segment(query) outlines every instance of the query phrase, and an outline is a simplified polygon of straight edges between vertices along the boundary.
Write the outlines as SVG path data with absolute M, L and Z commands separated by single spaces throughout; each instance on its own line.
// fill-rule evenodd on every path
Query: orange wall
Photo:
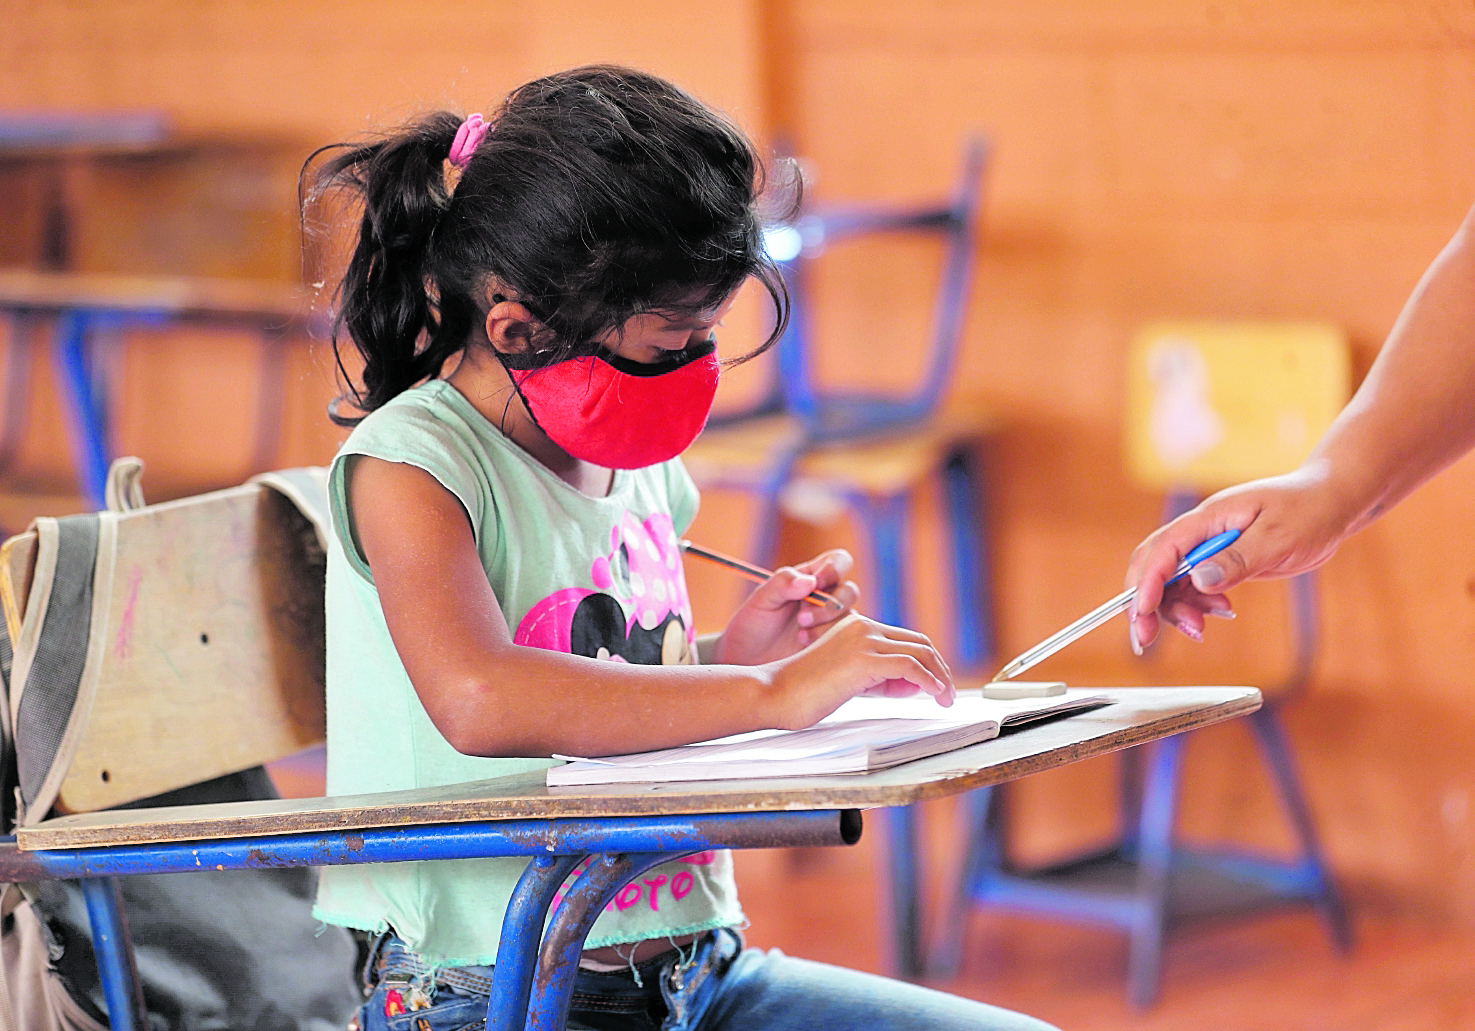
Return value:
M 187 128 L 289 131 L 324 141 L 380 126 L 438 105 L 489 106 L 510 88 L 538 74 L 589 61 L 616 59 L 668 75 L 741 117 L 751 118 L 760 97 L 754 72 L 757 23 L 744 0 L 714 0 L 697 4 L 541 0 L 536 5 L 498 0 L 404 3 L 397 0 L 228 0 L 201 5 L 169 0 L 132 0 L 104 5 L 10 1 L 0 51 L 6 74 L 0 85 L 0 105 L 8 107 L 162 107 Z
M 293 2 L 257 0 L 192 5 L 171 0 L 133 0 L 116 4 L 6 3 L 0 40 L 0 109 L 163 109 L 185 135 L 242 134 L 248 139 L 286 140 L 292 169 L 245 185 L 273 192 L 280 217 L 260 229 L 286 241 L 287 252 L 263 263 L 243 256 L 235 274 L 275 278 L 299 267 L 292 173 L 312 148 L 436 109 L 489 110 L 508 89 L 534 76 L 581 63 L 615 60 L 663 73 L 757 129 L 761 100 L 756 70 L 757 20 L 747 1 L 611 3 L 576 0 L 522 4 L 504 2 L 407 4 L 393 0 Z M 237 480 L 245 470 L 256 387 L 256 351 L 249 336 L 128 332 L 118 370 L 117 450 L 145 457 L 156 496 Z M 331 355 L 319 345 L 294 354 L 280 464 L 326 461 L 339 436 L 322 415 L 334 388 Z M 170 268 L 167 256 L 151 255 L 142 265 L 87 241 L 109 236 L 108 219 L 137 217 L 136 194 L 116 187 L 117 173 L 73 168 L 68 173 L 83 199 L 80 268 L 102 272 L 109 260 L 128 261 L 127 271 L 224 274 L 225 268 Z M 32 417 L 14 482 L 53 494 L 71 491 L 68 436 L 51 387 L 49 361 L 37 353 Z M 0 526 L 24 525 L 27 506 L 0 498 Z
M 1251 1 L 1069 0 L 1055 4 L 809 0 L 509 3 L 136 0 L 108 5 L 11 3 L 0 40 L 0 106 L 164 106 L 188 129 L 273 132 L 326 141 L 439 103 L 475 109 L 530 75 L 586 60 L 621 60 L 670 75 L 759 131 L 783 129 L 817 170 L 813 193 L 826 199 L 935 196 L 951 181 L 961 134 L 980 127 L 995 141 L 980 267 L 953 403 L 991 405 L 1007 426 L 989 450 L 1002 650 L 1012 653 L 1089 608 L 1116 588 L 1129 548 L 1156 522 L 1158 499 L 1131 488 L 1120 472 L 1122 357 L 1132 328 L 1157 316 L 1329 317 L 1348 328 L 1364 368 L 1419 274 L 1475 197 L 1475 8 L 1466 0 Z M 1463 462 L 1348 546 L 1324 574 L 1326 637 L 1314 690 L 1292 710 L 1293 730 L 1336 865 L 1363 898 L 1475 921 L 1475 773 L 1467 759 L 1475 734 L 1475 538 L 1475 462 Z M 832 381 L 897 382 L 915 369 L 934 265 L 915 247 L 837 250 L 819 281 L 822 373 Z M 223 341 L 189 359 L 130 363 L 120 443 L 191 479 L 244 460 L 245 407 L 205 435 L 220 396 L 249 396 L 249 345 Z M 1272 683 L 1285 665 L 1280 592 L 1272 587 L 1240 592 L 1241 619 L 1198 648 L 1176 640 L 1142 665 L 1132 661 L 1116 627 L 1089 637 L 1044 672 L 1079 680 Z M 1185 831 L 1281 841 L 1274 804 L 1245 765 L 1237 730 L 1221 731 L 1195 745 Z M 1023 786 L 1022 846 L 1038 852 L 1104 823 L 1107 764 L 1084 765 Z M 286 459 L 321 460 L 333 440 L 319 418 L 328 368 L 321 354 L 300 359 Z M 922 627 L 945 636 L 935 500 L 923 498 L 918 513 L 916 609 Z M 736 500 L 712 495 L 697 530 L 718 546 L 741 547 L 745 511 Z M 692 577 L 715 622 L 738 588 L 705 570 Z M 792 554 L 854 536 L 844 527 L 791 529 Z M 42 415 L 28 452 L 64 460 L 57 424 Z
M 982 263 L 955 395 L 996 407 L 1008 427 L 993 449 L 998 600 L 1004 652 L 1011 655 L 1097 603 L 1119 585 L 1126 554 L 1157 519 L 1159 501 L 1126 483 L 1120 461 L 1124 348 L 1133 327 L 1158 316 L 1326 317 L 1346 326 L 1365 369 L 1417 278 L 1475 199 L 1475 8 L 1466 2 L 1169 3 L 1151 0 L 1078 0 L 1058 4 L 932 3 L 898 6 L 869 0 L 795 0 L 781 21 L 792 81 L 788 127 L 818 169 L 817 196 L 905 197 L 946 188 L 961 134 L 980 126 L 995 142 Z M 1467 760 L 1475 740 L 1475 458 L 1461 463 L 1345 549 L 1324 573 L 1326 631 L 1315 686 L 1290 717 L 1336 865 L 1366 897 L 1391 898 L 1475 920 L 1475 770 Z M 1084 680 L 1274 683 L 1286 660 L 1279 590 L 1242 590 L 1238 622 L 1213 626 L 1206 647 L 1176 640 L 1144 666 L 1132 661 L 1119 627 L 1090 636 L 1040 673 Z M 828 283 L 824 356 L 836 380 L 864 368 L 883 381 L 921 330 L 911 303 L 930 288 L 911 262 L 856 259 Z M 1185 809 L 1188 833 L 1280 838 L 1273 802 L 1239 759 L 1249 746 L 1228 731 L 1204 737 Z M 1110 789 L 1105 770 L 1083 768 L 1026 786 L 1026 845 L 1058 844 L 1095 822 Z

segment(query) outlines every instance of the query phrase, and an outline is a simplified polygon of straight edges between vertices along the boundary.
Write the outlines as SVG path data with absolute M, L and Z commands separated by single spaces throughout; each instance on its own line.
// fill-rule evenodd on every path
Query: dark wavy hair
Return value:
M 347 392 L 329 411 L 336 424 L 353 425 L 362 419 L 339 413 L 342 400 L 367 413 L 437 372 L 462 347 L 489 306 L 488 280 L 504 285 L 542 324 L 534 338 L 535 364 L 545 365 L 596 350 L 593 339 L 643 312 L 687 316 L 709 312 L 750 276 L 763 282 L 779 313 L 774 331 L 746 360 L 773 345 L 788 318 L 789 302 L 782 276 L 761 245 L 766 171 L 752 144 L 734 124 L 681 89 L 653 75 L 615 66 L 588 66 L 540 78 L 515 89 L 488 119 L 494 126 L 456 178 L 446 176 L 446 158 L 463 117 L 438 111 L 364 144 L 336 143 L 309 157 L 300 182 L 304 214 L 329 191 L 347 188 L 362 205 L 357 238 L 338 289 L 332 342 Z M 359 385 L 345 373 L 339 343 L 345 330 L 365 362 Z M 796 180 L 784 214 L 798 203 Z

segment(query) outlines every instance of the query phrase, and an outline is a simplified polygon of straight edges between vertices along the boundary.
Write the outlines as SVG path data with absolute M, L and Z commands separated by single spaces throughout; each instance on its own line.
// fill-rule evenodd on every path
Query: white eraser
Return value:
M 984 698 L 1000 700 L 1057 696 L 1066 693 L 1067 685 L 1063 682 L 1042 682 L 996 681 L 984 685 L 980 690 Z

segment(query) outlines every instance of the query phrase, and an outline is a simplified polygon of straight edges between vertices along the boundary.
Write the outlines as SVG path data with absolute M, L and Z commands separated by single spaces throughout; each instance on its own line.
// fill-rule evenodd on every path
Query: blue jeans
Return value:
M 873 1031 L 1055 1031 L 1047 1024 L 1023 1015 L 899 981 L 789 957 L 777 950 L 745 949 L 738 933 L 724 929 L 704 935 L 693 947 L 656 956 L 631 970 L 606 973 L 579 970 L 566 1026 L 573 1031 L 791 1031 L 861 1028 Z M 362 1031 L 479 1031 L 484 1024 L 492 971 L 490 967 L 446 968 L 427 978 L 425 964 L 398 939 L 388 935 L 371 959 L 368 985 L 372 991 L 357 1020 Z

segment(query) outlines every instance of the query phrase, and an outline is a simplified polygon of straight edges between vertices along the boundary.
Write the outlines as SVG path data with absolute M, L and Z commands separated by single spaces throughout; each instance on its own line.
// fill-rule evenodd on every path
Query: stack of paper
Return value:
M 1046 699 L 990 700 L 962 691 L 951 708 L 943 708 L 928 696 L 905 698 L 860 697 L 850 700 L 816 726 L 800 731 L 760 731 L 657 751 L 595 758 L 556 755 L 568 763 L 547 770 L 547 783 L 551 786 L 717 780 L 864 773 L 985 741 L 1008 729 L 1031 722 L 1109 704 L 1111 698 L 1082 690 Z

